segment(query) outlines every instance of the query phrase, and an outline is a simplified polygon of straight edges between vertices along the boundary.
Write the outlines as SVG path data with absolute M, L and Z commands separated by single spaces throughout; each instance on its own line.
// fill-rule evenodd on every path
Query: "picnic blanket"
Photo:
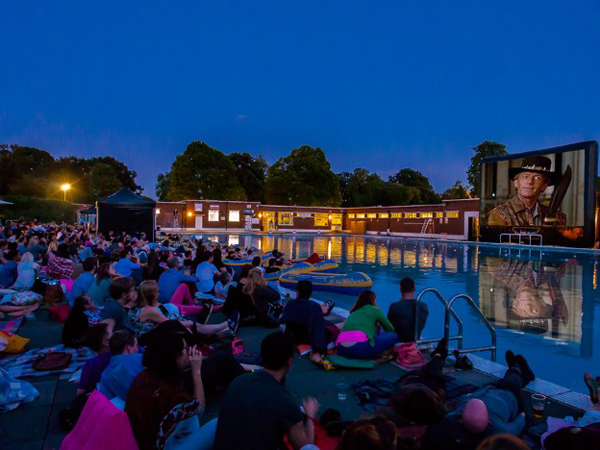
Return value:
M 20 318 L 17 318 L 5 321 L 0 321 L 0 330 L 3 331 L 7 332 L 11 334 L 15 334 L 18 330 L 22 323 L 23 319 L 23 317 L 18 317 Z
M 31 384 L 25 381 L 16 379 L 8 375 L 7 371 L 1 368 L 0 369 L 0 413 L 8 412 L 15 409 L 24 403 L 30 402 L 36 399 L 40 394 Z
M 72 373 L 78 370 L 89 359 L 95 356 L 94 352 L 86 347 L 82 347 L 74 349 L 64 347 L 62 344 L 54 347 L 48 348 L 35 349 L 7 360 L 0 362 L 0 367 L 6 370 L 9 376 L 16 378 L 29 377 L 35 377 L 46 376 L 55 374 Z M 49 371 L 37 371 L 32 368 L 32 364 L 38 356 L 48 353 L 50 351 L 71 353 L 72 357 L 71 361 L 65 369 Z

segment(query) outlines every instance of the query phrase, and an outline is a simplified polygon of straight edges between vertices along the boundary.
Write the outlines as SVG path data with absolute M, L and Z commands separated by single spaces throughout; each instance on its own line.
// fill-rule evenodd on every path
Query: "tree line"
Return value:
M 254 157 L 248 153 L 235 152 L 228 155 L 200 141 L 192 141 L 181 155 L 177 156 L 169 171 L 158 175 L 156 187 L 156 195 L 160 201 L 179 201 L 185 199 L 199 199 L 254 201 L 271 204 L 313 206 L 381 206 L 415 204 L 435 204 L 444 199 L 469 198 L 479 196 L 480 184 L 480 162 L 482 158 L 506 154 L 506 145 L 486 140 L 472 149 L 475 154 L 467 171 L 468 186 L 458 180 L 442 193 L 436 193 L 427 177 L 420 172 L 411 168 L 403 168 L 386 180 L 364 168 L 357 168 L 352 172 L 334 173 L 322 149 L 305 146 L 292 150 L 289 155 L 279 159 L 270 167 L 262 156 Z
M 255 157 L 246 152 L 235 152 L 227 155 L 201 141 L 192 141 L 184 152 L 176 157 L 169 171 L 157 175 L 156 195 L 160 201 L 179 201 L 185 199 L 201 199 L 255 201 L 269 204 L 315 206 L 361 206 L 423 204 L 439 203 L 443 199 L 469 198 L 480 195 L 480 160 L 485 157 L 506 154 L 506 146 L 487 140 L 471 150 L 475 152 L 467 172 L 468 186 L 459 181 L 441 193 L 436 193 L 427 177 L 413 168 L 403 168 L 385 180 L 378 174 L 359 167 L 350 172 L 334 173 L 322 149 L 305 146 L 295 149 L 269 166 L 262 156 Z M 62 199 L 61 184 L 69 182 L 68 201 L 76 203 L 91 203 L 112 194 L 122 187 L 127 187 L 140 195 L 142 188 L 136 182 L 137 173 L 118 160 L 110 156 L 89 158 L 81 158 L 73 156 L 54 158 L 48 151 L 13 144 L 0 146 L 0 196 L 24 196 L 45 199 Z

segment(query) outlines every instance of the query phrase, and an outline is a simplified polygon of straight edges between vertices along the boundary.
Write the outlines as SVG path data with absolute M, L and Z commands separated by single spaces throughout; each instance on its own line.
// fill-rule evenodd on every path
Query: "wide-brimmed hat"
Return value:
M 547 176 L 549 180 L 549 185 L 555 185 L 560 179 L 561 173 L 551 170 L 552 161 L 548 158 L 544 156 L 535 156 L 533 157 L 529 157 L 524 159 L 520 167 L 509 168 L 509 177 L 512 181 L 519 174 L 523 172 L 534 172 L 543 174 Z

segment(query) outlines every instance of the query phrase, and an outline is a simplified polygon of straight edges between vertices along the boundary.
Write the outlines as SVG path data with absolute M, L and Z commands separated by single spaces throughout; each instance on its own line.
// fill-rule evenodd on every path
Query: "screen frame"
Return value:
M 586 167 L 584 184 L 585 188 L 584 193 L 584 222 L 583 226 L 584 234 L 581 242 L 583 247 L 591 248 L 595 245 L 596 235 L 596 190 L 598 174 L 598 145 L 597 141 L 589 140 L 561 146 L 520 153 L 483 158 L 480 163 L 480 185 L 483 190 L 483 164 L 517 159 L 521 159 L 533 156 L 545 156 L 551 154 L 555 154 L 576 151 L 585 151 L 585 167 Z M 482 212 L 483 192 L 480 195 L 480 206 L 479 211 Z

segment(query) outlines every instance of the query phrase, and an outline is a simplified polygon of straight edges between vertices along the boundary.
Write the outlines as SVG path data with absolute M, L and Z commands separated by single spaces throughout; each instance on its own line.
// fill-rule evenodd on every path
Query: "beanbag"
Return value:
M 336 367 L 345 368 L 368 369 L 374 368 L 376 364 L 374 360 L 362 360 L 346 358 L 338 355 L 332 355 L 327 357 L 332 364 Z
M 62 304 L 58 305 L 54 305 L 46 309 L 50 312 L 50 313 L 53 318 L 59 322 L 64 323 L 67 319 L 71 310 L 70 306 L 66 304 Z
M 22 353 L 25 347 L 30 340 L 31 339 L 21 337 L 15 334 L 8 333 L 7 331 L 0 331 L 0 351 L 7 353 Z

